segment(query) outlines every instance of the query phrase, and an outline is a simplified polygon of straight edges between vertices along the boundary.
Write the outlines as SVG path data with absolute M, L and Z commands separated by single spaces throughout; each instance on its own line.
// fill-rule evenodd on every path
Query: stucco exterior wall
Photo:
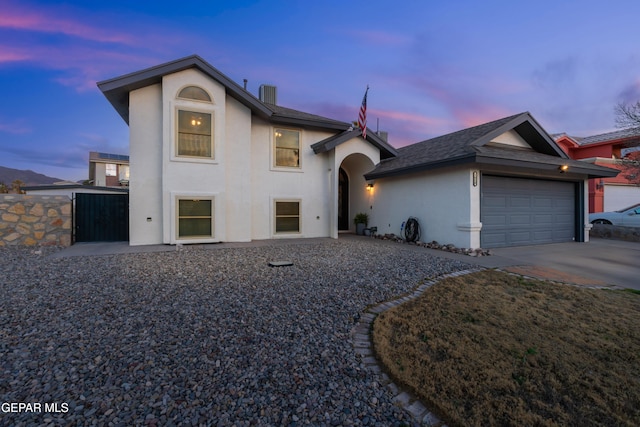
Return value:
M 300 169 L 275 168 L 273 159 L 274 143 L 273 138 L 274 126 L 254 117 L 251 138 L 251 172 L 252 216 L 252 239 L 290 238 L 299 237 L 329 237 L 332 222 L 330 202 L 332 191 L 331 179 L 333 175 L 331 157 L 328 153 L 315 154 L 311 148 L 312 144 L 331 135 L 329 133 L 310 130 L 301 130 Z M 275 200 L 299 200 L 301 212 L 301 233 L 290 234 L 275 234 Z M 285 125 L 284 129 L 297 129 Z
M 414 217 L 418 220 L 421 230 L 421 240 L 427 242 L 435 240 L 443 244 L 453 244 L 458 247 L 471 248 L 478 248 L 480 227 L 479 219 L 480 185 L 473 186 L 473 171 L 467 167 L 406 175 L 398 177 L 390 177 L 375 180 L 373 192 L 370 226 L 376 226 L 379 234 L 393 233 L 400 236 L 402 223 L 406 222 L 409 217 Z
M 209 239 L 198 239 L 201 243 L 227 241 L 227 234 L 225 194 L 225 170 L 228 162 L 226 158 L 226 93 L 224 87 L 208 78 L 198 71 L 192 69 L 164 76 L 162 86 L 162 166 L 163 171 L 162 188 L 162 210 L 165 220 L 163 224 L 163 243 L 172 244 L 184 242 L 177 237 L 177 227 L 176 198 L 181 196 L 198 197 L 214 197 L 214 236 Z M 174 153 L 177 135 L 177 112 L 179 108 L 196 111 L 201 111 L 212 114 L 213 125 L 214 159 L 202 159 L 179 157 Z M 175 99 L 182 88 L 189 85 L 195 85 L 207 91 L 212 99 L 212 103 Z M 236 149 L 241 149 L 241 143 Z
M 160 84 L 150 86 L 130 92 L 129 128 L 130 136 L 130 219 L 130 245 L 162 244 L 162 226 L 163 222 L 162 199 L 163 166 L 162 161 L 162 89 Z
M 365 186 L 362 174 L 372 169 L 379 160 L 379 150 L 356 138 L 339 146 L 340 157 L 338 161 L 334 152 L 314 154 L 311 145 L 334 134 L 327 132 L 283 126 L 300 131 L 300 169 L 274 167 L 274 129 L 278 127 L 251 114 L 249 109 L 225 93 L 225 87 L 192 69 L 165 76 L 162 83 L 131 92 L 130 99 L 131 245 L 229 241 L 247 241 L 258 239 L 337 236 L 336 214 L 338 170 L 343 159 L 355 153 L 365 151 L 360 162 L 350 158 L 347 163 L 353 170 L 355 184 L 362 193 Z M 214 159 L 179 158 L 175 154 L 177 108 L 211 113 L 213 118 Z M 177 238 L 177 197 L 207 197 L 213 200 L 214 237 L 210 239 L 181 240 Z M 275 200 L 294 200 L 300 202 L 301 225 L 299 233 L 275 233 Z M 213 103 L 176 99 L 176 94 L 186 85 L 195 85 L 207 90 Z M 366 202 L 357 201 L 363 208 Z

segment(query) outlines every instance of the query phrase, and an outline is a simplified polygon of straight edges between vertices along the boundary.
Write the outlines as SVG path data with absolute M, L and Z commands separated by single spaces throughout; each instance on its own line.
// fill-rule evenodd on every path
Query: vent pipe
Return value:
M 248 81 L 245 77 L 245 79 L 243 79 L 244 87 L 245 92 L 247 89 L 247 85 Z

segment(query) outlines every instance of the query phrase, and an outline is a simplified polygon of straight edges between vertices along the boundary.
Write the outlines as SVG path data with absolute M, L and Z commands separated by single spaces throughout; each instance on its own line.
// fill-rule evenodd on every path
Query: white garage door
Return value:
M 571 241 L 575 239 L 575 183 L 568 182 L 489 176 L 482 176 L 481 214 L 481 246 L 485 248 L 551 243 Z
M 615 185 L 607 184 L 604 188 L 604 211 L 607 212 L 619 210 L 626 208 L 640 202 L 640 187 L 634 186 Z

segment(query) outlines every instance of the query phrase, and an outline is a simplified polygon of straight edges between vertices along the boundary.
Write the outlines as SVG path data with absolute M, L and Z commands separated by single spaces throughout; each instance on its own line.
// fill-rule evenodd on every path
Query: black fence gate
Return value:
M 121 241 L 129 241 L 129 194 L 101 194 L 75 193 L 74 224 L 75 242 Z

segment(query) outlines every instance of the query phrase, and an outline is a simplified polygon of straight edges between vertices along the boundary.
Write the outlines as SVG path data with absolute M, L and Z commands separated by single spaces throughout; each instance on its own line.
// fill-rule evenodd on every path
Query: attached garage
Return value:
M 553 140 L 527 112 L 399 148 L 397 157 L 383 160 L 364 178 L 376 187 L 370 194 L 370 223 L 377 227 L 379 233 L 396 233 L 401 223 L 410 217 L 417 218 L 421 225 L 421 241 L 433 240 L 465 248 L 490 248 L 577 241 L 588 241 L 590 226 L 586 221 L 588 179 L 617 176 L 617 170 L 569 158 Z
M 550 243 L 573 241 L 576 237 L 576 183 L 572 182 L 506 177 L 486 175 L 482 177 L 481 210 L 481 246 L 487 248 Z

